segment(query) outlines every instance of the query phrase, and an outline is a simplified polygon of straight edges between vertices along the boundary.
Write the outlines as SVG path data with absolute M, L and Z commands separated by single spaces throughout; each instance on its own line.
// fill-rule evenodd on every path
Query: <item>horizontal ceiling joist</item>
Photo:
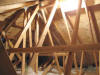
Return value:
M 24 2 L 20 3 L 12 4 L 0 6 L 0 13 L 8 12 L 8 11 L 17 9 L 27 7 L 33 6 L 37 4 L 39 4 L 39 2 L 37 1 L 27 1 L 29 2 Z
M 59 53 L 72 52 L 86 51 L 91 51 L 89 52 L 94 51 L 99 51 L 100 49 L 100 44 L 99 43 L 97 44 L 90 44 L 76 45 L 70 45 L 56 46 L 53 47 L 51 46 L 38 47 L 28 48 L 14 48 L 7 50 L 9 54 L 10 53 L 26 53 L 37 52 L 42 54 L 43 53 L 52 53 L 56 52 Z

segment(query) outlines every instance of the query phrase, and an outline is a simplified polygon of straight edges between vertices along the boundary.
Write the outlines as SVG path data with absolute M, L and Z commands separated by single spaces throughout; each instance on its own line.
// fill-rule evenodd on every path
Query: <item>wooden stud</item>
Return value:
M 58 58 L 56 55 L 56 53 L 54 53 L 55 59 L 56 65 L 57 63 L 58 70 L 60 73 L 61 75 L 61 71 L 59 63 Z M 48 35 L 50 40 L 51 46 L 54 46 L 53 40 L 49 29 L 48 31 Z M 47 22 L 45 14 L 43 10 L 41 10 L 42 12 L 43 18 L 46 25 L 46 23 Z M 48 65 L 48 67 L 49 67 L 49 66 Z
M 71 38 L 71 33 L 69 29 L 69 25 L 68 27 L 69 23 L 69 21 L 72 27 L 72 24 L 71 23 L 68 19 L 67 21 L 66 16 L 62 8 L 61 8 L 61 12 L 66 26 L 69 38 L 71 44 L 72 39 Z M 78 69 L 76 57 L 76 53 L 74 53 L 74 62 L 77 73 L 78 75 Z M 61 7 L 61 3 L 60 6 Z
M 89 24 L 90 28 L 91 35 L 93 42 L 92 40 L 93 44 L 95 41 L 93 33 L 92 26 L 90 19 L 89 12 L 89 7 L 88 9 L 87 4 L 85 0 L 84 1 L 84 2 L 86 14 L 88 17 Z M 94 50 L 93 54 L 96 65 L 96 70 L 97 74 L 99 74 L 98 71 L 97 60 L 96 56 L 96 52 Z
M 75 44 L 77 39 L 78 32 L 79 24 L 80 16 L 80 12 L 81 8 L 82 0 L 79 0 L 78 8 L 76 17 L 75 21 L 76 19 L 73 31 L 71 44 Z M 66 66 L 65 70 L 64 75 L 71 75 L 72 62 L 73 54 L 71 53 L 69 53 L 68 60 L 66 64 Z
M 96 20 L 94 12 L 92 8 L 89 9 L 90 11 L 91 20 L 92 20 L 93 26 L 94 27 L 94 32 L 95 32 L 96 38 L 98 43 L 100 42 L 100 35 L 99 34 L 100 32 L 99 31 L 98 25 Z M 100 68 L 99 68 L 99 72 L 98 72 L 98 67 L 97 66 L 99 66 L 97 65 L 97 59 L 95 59 L 95 63 L 96 63 L 96 70 L 98 75 L 100 74 Z M 96 58 L 96 56 L 95 57 Z M 100 52 L 99 52 L 100 53 Z M 99 55 L 100 55 L 100 54 Z
M 54 59 L 53 61 L 45 70 L 42 74 L 42 75 L 46 75 L 47 73 L 51 68 L 55 61 Z
M 58 1 L 57 0 L 52 10 L 47 23 L 44 29 L 42 34 L 41 35 L 38 45 L 39 47 L 42 46 L 43 43 L 48 30 L 53 19 L 55 13 L 58 5 Z
M 80 70 L 79 75 L 82 75 L 82 69 L 84 57 L 84 51 L 82 51 L 81 59 L 80 66 Z
M 23 53 L 22 54 L 22 75 L 26 74 L 25 73 L 25 55 L 27 54 Z M 23 22 L 25 28 L 25 25 L 26 27 L 28 17 L 27 16 L 27 9 L 26 7 L 24 14 L 24 24 Z M 26 31 L 23 36 L 23 48 L 26 48 Z
M 22 40 L 24 33 L 27 31 L 31 24 L 35 16 L 39 9 L 39 6 L 37 6 L 34 11 L 30 19 L 25 27 L 22 32 L 15 45 L 14 48 L 18 48 L 18 47 L 20 44 Z M 11 61 L 12 59 L 14 55 L 15 54 L 12 54 L 10 55 Z
M 46 36 L 47 32 L 48 31 L 53 18 L 56 11 L 58 5 L 58 1 L 57 0 L 51 12 L 50 16 L 46 25 L 43 31 L 43 32 L 40 37 L 39 44 L 38 42 L 37 47 L 41 47 L 43 43 Z M 36 57 L 35 55 L 37 54 L 35 54 L 33 55 L 35 56 L 31 59 L 33 60 L 37 60 L 35 59 L 33 58 Z M 33 64 L 35 63 L 31 62 L 32 65 L 35 65 Z

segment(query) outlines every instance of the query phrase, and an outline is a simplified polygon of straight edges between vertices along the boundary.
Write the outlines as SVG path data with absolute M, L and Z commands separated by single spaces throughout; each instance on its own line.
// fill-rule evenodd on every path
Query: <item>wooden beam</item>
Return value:
M 21 9 L 21 8 L 33 6 L 39 3 L 38 1 L 28 1 L 26 2 L 19 3 L 8 5 L 0 6 L 0 13 L 8 12 L 8 11 L 17 9 Z
M 18 47 L 20 44 L 23 38 L 24 33 L 26 33 L 26 32 L 29 28 L 30 27 L 33 20 L 39 9 L 39 6 L 37 5 L 30 19 L 25 27 L 22 32 L 15 45 L 14 48 L 18 48 Z M 12 54 L 10 55 L 11 59 L 13 58 L 14 54 Z
M 34 42 L 35 40 L 35 45 L 37 45 L 39 41 L 39 15 L 38 15 L 36 20 L 36 24 L 35 33 Z M 35 67 L 35 72 L 38 73 L 38 53 L 35 53 L 36 57 L 36 61 L 33 67 L 34 69 Z
M 46 25 L 43 31 L 43 32 L 40 37 L 39 44 L 38 42 L 37 47 L 41 47 L 42 46 L 46 36 L 47 32 L 48 31 L 53 18 L 56 11 L 58 5 L 58 1 L 56 1 L 54 6 L 50 14 L 50 16 Z M 33 57 L 32 60 L 36 60 L 37 59 L 33 58 L 38 56 L 34 56 L 38 54 L 36 53 L 35 53 Z M 33 65 L 36 64 L 31 61 L 31 63 L 29 64 Z M 34 66 L 30 66 L 32 67 Z M 33 68 L 33 69 L 34 69 L 35 68 Z
M 71 22 L 68 17 L 68 15 L 66 20 L 66 17 L 65 12 L 63 10 L 61 6 L 61 4 L 60 4 L 62 16 L 64 20 L 66 28 L 67 28 L 67 30 L 70 42 L 70 44 L 72 40 L 71 35 L 72 37 L 71 32 L 69 26 L 69 24 L 72 28 L 72 32 L 73 30 L 73 26 Z M 75 68 L 77 72 L 78 75 L 78 69 L 76 57 L 76 53 L 74 53 L 74 60 Z M 67 21 L 67 19 L 68 19 L 68 20 Z
M 66 16 L 64 12 L 62 6 L 61 8 L 61 4 L 60 4 L 62 16 L 64 20 L 66 28 L 67 28 L 68 37 L 71 43 L 72 40 L 71 37 L 71 34 L 68 21 L 66 18 Z
M 90 10 L 90 14 L 93 25 L 95 31 L 96 37 L 98 42 L 100 42 L 100 34 L 99 29 L 96 18 L 94 13 L 94 9 L 92 8 L 90 9 L 88 10 Z
M 76 15 L 74 28 L 73 31 L 71 44 L 76 44 L 78 32 L 79 25 L 80 17 L 81 8 L 82 0 L 79 0 L 78 4 L 78 8 L 76 13 L 78 13 Z M 66 64 L 64 75 L 71 75 L 72 62 L 73 60 L 72 61 L 73 55 L 73 53 L 69 53 L 68 58 L 68 60 Z
M 55 58 L 55 62 L 58 68 L 59 73 L 61 74 L 62 71 L 61 71 L 59 63 L 58 58 L 55 52 L 54 54 Z M 51 45 L 52 46 L 54 46 L 54 44 L 51 34 L 50 30 L 48 30 L 48 34 Z M 46 16 L 43 9 L 42 11 L 41 9 L 43 17 L 45 24 L 47 23 Z M 52 60 L 52 62 L 53 62 L 53 61 Z M 48 65 L 48 67 L 49 67 L 49 66 Z
M 53 60 L 53 61 L 45 70 L 42 74 L 42 75 L 46 75 L 49 70 L 51 69 L 53 64 L 54 64 L 55 60 Z
M 36 47 L 30 48 L 12 48 L 7 50 L 8 53 L 23 53 L 21 52 L 25 53 L 24 52 L 28 53 L 33 52 L 46 53 L 51 53 L 55 52 L 60 53 L 69 52 L 73 52 L 86 51 L 91 51 L 89 52 L 94 51 L 99 51 L 100 49 L 100 43 L 96 44 L 88 44 L 74 45 L 64 45 L 60 46 L 62 45 L 52 47 L 52 46 Z
M 29 46 L 32 47 L 32 27 L 30 25 L 29 30 Z M 30 19 L 31 15 L 30 11 L 28 14 L 28 21 Z
M 25 55 L 27 54 L 23 53 L 22 54 L 22 70 L 21 74 L 24 75 L 25 73 Z M 23 10 L 25 10 L 24 13 L 24 18 L 23 16 L 24 20 L 24 24 L 23 22 L 25 28 L 26 24 L 27 26 L 28 18 L 27 9 L 27 8 Z M 23 36 L 23 48 L 26 48 L 26 31 Z
M 1 40 L 0 41 L 0 60 L 1 58 L 0 65 L 0 74 L 3 75 L 17 75 L 15 70 L 14 69 L 12 64 L 9 59 L 9 57 L 6 52 L 4 48 Z
M 95 35 L 96 35 L 96 39 L 99 44 L 100 40 L 100 33 L 98 25 L 96 19 L 94 12 L 94 8 L 93 10 L 92 8 L 88 10 L 90 10 L 90 15 L 94 29 Z M 98 74 L 97 61 L 96 56 L 94 57 L 95 59 L 96 66 L 97 74 L 99 75 L 100 73 L 100 58 L 99 59 L 99 72 Z M 99 51 L 99 56 L 100 56 L 100 52 Z M 95 53 L 94 55 L 96 55 Z
M 84 0 L 84 5 L 85 5 L 85 11 L 88 18 L 89 26 L 90 29 L 89 30 L 90 30 L 90 34 L 91 34 L 92 41 L 93 43 L 96 42 L 93 34 L 93 29 L 92 28 L 91 18 L 89 14 L 89 8 L 88 9 L 87 2 Z M 100 74 L 98 73 L 98 65 L 97 65 L 98 63 L 97 63 L 96 52 L 95 51 L 93 52 L 93 56 L 94 56 L 95 64 L 96 64 L 96 72 L 97 72 L 97 75 Z M 80 70 L 81 73 L 81 70 Z M 90 8 L 90 9 L 92 9 Z M 97 26 L 97 25 L 96 25 Z M 97 28 L 97 27 L 96 28 Z M 94 28 L 95 29 L 95 28 Z M 81 68 L 81 67 L 80 67 Z M 80 75 L 81 75 L 81 74 Z
M 42 34 L 41 35 L 38 45 L 39 46 L 37 47 L 42 46 L 43 43 L 46 35 L 48 31 L 52 21 L 55 13 L 58 5 L 58 1 L 56 1 L 54 6 L 52 10 L 47 23 L 44 29 Z

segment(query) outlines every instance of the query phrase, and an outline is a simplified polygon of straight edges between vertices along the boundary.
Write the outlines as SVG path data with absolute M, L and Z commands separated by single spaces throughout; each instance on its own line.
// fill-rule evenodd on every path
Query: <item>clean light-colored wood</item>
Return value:
M 98 28 L 98 25 L 96 20 L 96 18 L 94 13 L 94 10 L 92 8 L 89 9 L 90 10 L 90 16 L 91 16 L 92 23 L 94 28 L 94 31 L 96 36 L 96 39 L 98 43 L 100 42 L 100 36 L 99 33 L 100 33 L 99 28 Z M 99 73 L 98 73 L 98 68 L 96 67 L 97 73 L 99 75 L 100 74 L 100 68 L 99 68 Z M 95 62 L 97 67 L 98 66 L 97 64 L 97 60 L 95 59 Z M 100 64 L 99 64 L 99 67 L 100 67 Z M 95 57 L 96 58 L 96 56 Z M 100 60 L 100 58 L 99 59 Z M 100 53 L 100 52 L 99 52 Z M 100 55 L 100 54 L 99 54 Z M 100 61 L 99 62 L 100 62 Z
M 39 21 L 39 16 L 38 14 L 36 24 L 35 37 L 35 41 L 36 47 L 39 41 L 39 26 L 38 19 Z M 36 54 L 36 58 L 35 67 L 35 72 L 38 73 L 38 53 L 34 53 Z
M 25 55 L 27 54 L 23 53 L 22 54 L 22 75 L 26 74 L 25 73 Z M 25 28 L 25 26 L 26 26 L 28 18 L 27 15 L 27 9 L 25 9 L 24 16 L 24 24 L 23 22 Z M 23 48 L 26 48 L 26 33 L 24 33 L 23 40 Z
M 14 48 L 18 48 L 18 47 L 20 44 L 23 38 L 24 33 L 26 33 L 26 32 L 29 28 L 30 27 L 33 20 L 35 16 L 39 9 L 39 6 L 37 6 L 34 11 L 30 19 L 25 27 L 22 32 L 15 45 Z M 12 59 L 14 55 L 15 54 L 12 54 L 10 55 L 11 61 Z
M 54 54 L 55 58 L 55 62 L 58 68 L 59 73 L 61 74 L 61 71 L 59 63 L 58 58 L 55 52 Z M 51 46 L 54 46 L 53 40 L 49 29 L 48 31 L 48 35 L 50 40 Z M 47 23 L 46 16 L 43 10 L 41 10 L 42 12 L 43 17 L 45 24 Z M 49 66 L 48 65 L 48 67 L 49 67 Z
M 81 8 L 82 0 L 79 0 L 78 4 L 77 15 L 76 13 L 75 23 L 73 31 L 71 44 L 76 44 L 78 32 L 79 25 L 80 17 L 80 12 Z M 66 66 L 64 74 L 67 75 L 71 75 L 71 74 L 72 63 L 73 53 L 69 53 L 68 60 L 66 64 Z
M 81 58 L 80 66 L 80 70 L 79 75 L 82 75 L 82 70 L 84 57 L 84 51 L 82 51 Z
M 57 0 L 52 10 L 47 23 L 45 27 L 44 28 L 43 33 L 41 35 L 38 45 L 39 47 L 42 46 L 43 43 L 46 35 L 49 29 L 51 23 L 53 19 L 55 13 L 58 5 L 58 1 Z
M 53 60 L 53 61 L 45 70 L 42 74 L 42 75 L 46 75 L 49 70 L 51 69 L 53 64 L 54 64 L 55 60 Z
M 85 0 L 84 0 L 85 10 L 86 14 L 88 18 L 89 26 L 90 28 L 89 29 L 91 34 L 92 42 L 95 43 L 96 42 L 93 34 L 92 24 L 90 20 L 89 11 L 89 9 Z M 98 75 L 98 67 L 97 63 L 96 52 L 94 50 L 93 54 L 96 65 L 96 70 Z M 90 9 L 91 9 L 91 8 L 90 7 Z
M 61 9 L 62 15 L 66 26 L 69 38 L 71 44 L 72 39 L 71 36 L 71 32 L 69 26 L 69 20 L 66 19 L 66 16 L 62 8 Z M 76 58 L 76 53 L 74 53 L 74 62 L 77 73 L 78 75 L 78 68 Z M 73 25 L 71 24 L 70 22 L 71 26 Z M 61 5 L 61 4 L 60 3 L 60 5 Z
M 46 36 L 47 32 L 48 31 L 53 18 L 56 11 L 58 5 L 58 1 L 56 1 L 54 6 L 51 12 L 50 16 L 46 25 L 44 29 L 42 34 L 41 34 L 39 42 L 37 45 L 37 47 L 41 47 L 42 46 Z M 33 58 L 37 56 L 35 56 L 31 59 L 33 60 L 37 60 Z M 32 61 L 31 63 L 33 65 L 34 65 Z M 37 53 L 33 54 L 36 55 L 36 54 Z

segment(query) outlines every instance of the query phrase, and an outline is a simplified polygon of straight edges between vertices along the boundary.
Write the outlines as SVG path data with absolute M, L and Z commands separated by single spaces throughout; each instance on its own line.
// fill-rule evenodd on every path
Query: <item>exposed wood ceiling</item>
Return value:
M 14 43 L 17 46 L 16 42 L 21 34 L 21 33 L 23 30 L 24 29 L 24 19 L 25 19 L 25 16 L 23 12 L 25 11 L 21 8 L 21 9 L 13 10 L 8 12 L 8 9 L 7 12 L 3 13 L 0 14 L 0 24 L 1 24 L 1 29 L 0 30 L 4 30 L 6 32 L 6 38 L 7 38 L 7 40 L 11 40 L 13 44 Z M 58 8 L 56 12 L 55 16 L 54 15 L 53 22 L 51 23 L 51 25 L 49 29 L 50 29 L 51 35 L 52 35 L 53 41 L 54 43 L 51 42 L 51 44 L 49 38 L 50 37 L 49 32 L 47 32 L 48 33 L 48 36 L 46 36 L 46 40 L 44 41 L 44 44 L 43 44 L 44 46 L 52 45 L 53 47 L 54 45 L 66 45 L 66 44 L 69 45 L 70 43 L 69 37 L 68 37 L 69 35 L 68 35 L 68 31 L 67 31 L 66 24 L 63 18 L 63 16 L 59 7 Z M 94 42 L 91 34 L 91 29 L 90 30 L 89 21 L 88 21 L 89 19 L 88 19 L 88 15 L 85 13 L 85 10 L 82 7 L 81 16 L 80 16 L 80 21 L 79 21 L 79 31 L 78 31 L 78 35 L 81 40 L 82 43 L 81 44 L 91 44 L 91 43 L 97 43 L 99 41 L 97 40 L 95 32 L 94 32 L 95 30 L 93 29 L 93 23 L 92 22 L 93 20 L 90 20 L 92 25 L 93 35 L 94 35 Z M 41 36 L 38 36 L 38 33 L 37 34 L 35 34 L 35 31 L 37 27 L 36 25 L 37 24 L 37 20 L 40 20 L 38 22 L 39 23 L 39 29 L 40 29 L 39 34 L 42 35 L 43 33 L 42 33 L 43 32 L 43 28 L 44 28 L 46 23 L 43 21 L 43 18 L 42 18 L 43 17 L 40 10 L 39 13 L 34 17 L 35 19 L 32 21 L 32 37 L 34 37 L 33 39 L 33 44 L 35 46 L 35 45 L 39 47 L 42 46 L 41 42 L 39 42 L 38 40 L 41 40 L 43 42 L 42 40 L 44 39 L 37 39 L 37 41 L 34 41 L 34 38 L 37 38 L 33 36 L 37 35 L 37 37 L 41 38 Z M 99 24 L 100 24 L 100 0 L 93 0 L 91 1 L 91 0 L 87 0 L 88 6 L 89 6 L 89 8 L 94 8 L 93 10 L 94 10 L 95 15 L 97 22 L 100 31 L 100 25 Z M 0 1 L 0 5 L 1 7 L 4 7 L 5 5 L 11 4 L 12 5 L 12 4 L 16 4 L 16 3 L 23 3 L 24 2 L 24 3 L 30 0 L 2 0 Z M 75 11 L 69 11 L 69 12 L 66 12 L 66 14 L 65 13 L 66 17 L 68 16 L 69 19 L 69 18 L 72 24 L 74 25 L 75 22 L 75 18 L 77 13 L 75 13 Z M 91 64 L 94 63 L 94 60 L 93 60 L 93 54 L 92 53 L 90 54 L 90 53 L 86 53 L 88 58 L 84 62 Z M 49 13 L 51 12 L 52 8 L 53 5 L 50 7 L 47 8 L 47 14 L 46 14 L 46 18 L 49 18 L 49 16 L 50 14 Z M 31 13 L 30 13 L 32 15 L 33 12 L 34 12 L 34 8 L 35 8 L 35 6 L 29 8 L 29 10 Z M 29 42 L 29 39 L 30 37 L 29 36 L 26 36 L 27 40 L 26 41 L 28 45 L 30 42 Z M 16 22 L 13 22 L 10 24 L 10 21 L 13 21 L 14 18 L 18 18 L 17 20 L 15 19 L 16 20 Z M 76 44 L 80 44 L 80 40 L 76 40 Z M 81 56 L 81 53 L 79 54 L 78 52 L 77 55 L 78 57 Z M 91 62 L 87 62 L 88 59 L 92 59 Z M 71 34 L 73 31 L 72 28 L 69 28 L 71 30 Z M 3 26 L 6 25 L 6 27 L 2 28 Z M 12 15 L 16 13 L 18 13 L 16 15 Z M 26 35 L 29 35 L 29 33 L 26 33 Z M 77 62 L 80 63 L 80 60 Z M 25 47 L 29 47 L 29 45 Z M 20 47 L 23 45 L 21 44 Z M 90 14 L 89 14 L 89 17 L 90 17 Z M 38 16 L 40 16 L 39 19 Z M 20 8 L 19 6 L 18 8 Z M 18 11 L 20 11 L 20 13 Z M 33 0 L 30 1 L 33 1 Z M 31 4 L 31 3 L 28 3 Z M 4 11 L 1 11 L 4 12 Z M 46 13 L 46 10 L 45 13 Z M 97 33 L 100 34 L 100 33 Z M 34 43 L 37 42 L 37 43 Z M 39 42 L 39 45 L 38 42 Z M 17 48 L 17 47 L 14 47 Z M 26 5 L 27 6 L 27 4 Z M 95 8 L 97 8 L 95 9 Z M 49 25 L 49 24 L 47 23 Z M 8 25 L 10 25 L 8 26 Z M 98 53 L 97 54 L 98 55 Z M 79 59 L 81 59 L 79 58 Z M 35 0 L 34 0 L 35 1 Z M 44 0 L 45 1 L 45 0 Z M 49 1 L 49 0 L 48 0 Z M 53 1 L 53 0 L 52 0 Z M 51 2 L 52 3 L 52 2 Z M 48 4 L 48 3 L 47 3 Z M 45 5 L 44 5 L 45 6 Z M 97 6 L 96 6 L 97 5 Z M 16 8 L 16 7 L 15 7 Z M 5 10 L 5 9 L 4 10 Z M 90 10 L 90 9 L 89 9 Z M 76 10 L 77 11 L 77 10 Z M 22 12 L 21 12 L 22 11 Z M 89 12 L 90 13 L 90 12 Z M 92 14 L 93 15 L 93 14 Z M 34 15 L 33 15 L 34 16 Z M 52 15 L 51 15 L 52 16 Z M 42 17 L 41 17 L 42 16 Z M 7 28 L 6 27 L 7 27 Z M 5 28 L 6 28 L 6 29 Z M 38 30 L 38 29 L 37 29 Z M 45 33 L 44 33 L 45 34 Z M 25 37 L 25 36 L 24 36 Z M 25 39 L 25 38 L 24 38 Z M 13 40 L 13 41 L 12 41 Z M 24 40 L 25 41 L 25 40 Z M 49 41 L 48 41 L 49 40 Z M 97 45 L 96 45 L 97 46 Z M 89 46 L 90 47 L 90 46 Z

